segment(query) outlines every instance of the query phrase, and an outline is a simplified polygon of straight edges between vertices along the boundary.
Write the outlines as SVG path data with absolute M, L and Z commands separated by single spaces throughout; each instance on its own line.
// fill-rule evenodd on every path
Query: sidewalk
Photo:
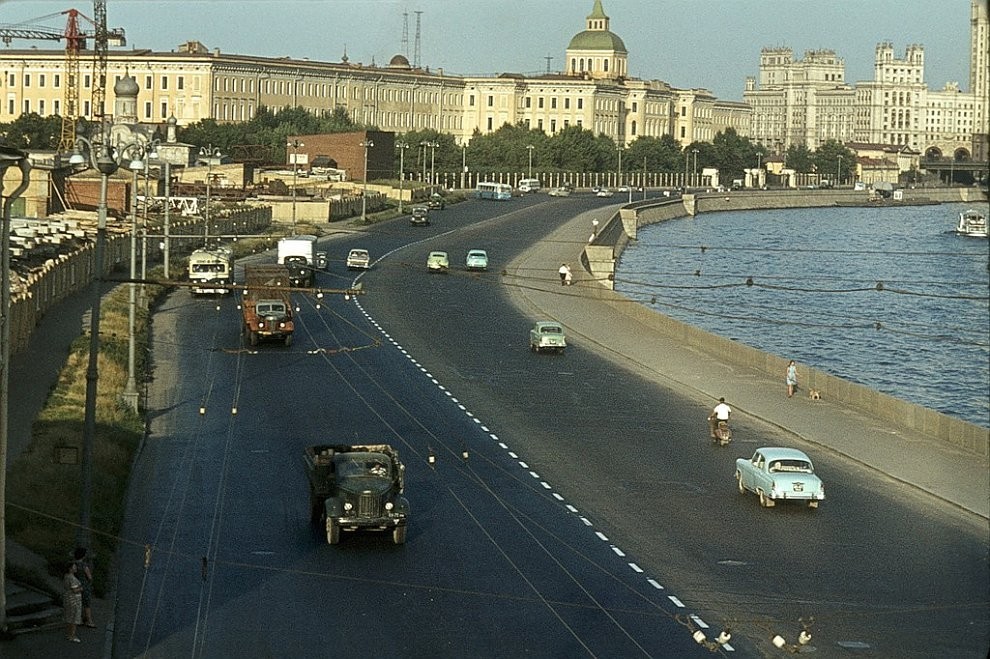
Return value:
M 776 380 L 761 372 L 728 366 L 702 352 L 688 348 L 621 312 L 621 307 L 581 293 L 591 287 L 599 287 L 582 268 L 572 266 L 575 284 L 567 290 L 552 284 L 522 288 L 515 293 L 516 302 L 530 313 L 559 320 L 576 343 L 595 348 L 644 375 L 706 402 L 713 402 L 724 395 L 737 416 L 749 416 L 791 432 L 799 438 L 845 456 L 894 479 L 913 486 L 986 519 L 990 519 L 990 465 L 987 460 L 921 434 L 891 429 L 881 422 L 832 400 L 810 401 L 802 389 L 792 399 L 786 396 L 783 374 Z M 545 269 L 557 263 L 581 263 L 577 246 L 585 244 L 593 216 L 602 217 L 601 209 L 574 218 L 512 262 L 507 269 L 509 273 Z

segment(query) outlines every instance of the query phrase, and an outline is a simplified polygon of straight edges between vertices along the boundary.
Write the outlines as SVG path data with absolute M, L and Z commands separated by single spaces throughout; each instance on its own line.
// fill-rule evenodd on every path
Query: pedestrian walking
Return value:
M 790 360 L 786 370 L 786 374 L 785 379 L 787 387 L 787 396 L 791 398 L 798 384 L 798 377 L 796 367 L 794 360 Z
M 562 286 L 566 285 L 567 281 L 566 281 L 569 274 L 570 270 L 566 263 L 562 263 L 562 264 L 558 270 Z
M 93 578 L 92 565 L 89 559 L 87 549 L 82 547 L 76 547 L 74 554 L 74 562 L 76 566 L 75 574 L 82 587 L 81 596 L 82 618 L 82 624 L 87 627 L 95 628 L 96 626 L 93 620 L 91 606 Z
M 569 267 L 568 268 L 565 277 L 564 283 L 567 287 L 568 286 L 572 285 L 572 273 Z
M 81 642 L 76 633 L 77 626 L 82 623 L 82 584 L 76 576 L 76 563 L 72 561 L 67 563 L 65 572 L 63 576 L 63 612 L 66 625 L 66 637 L 68 641 L 76 643 Z
M 596 218 L 592 220 L 593 233 L 592 236 L 597 236 L 599 223 L 599 220 Z

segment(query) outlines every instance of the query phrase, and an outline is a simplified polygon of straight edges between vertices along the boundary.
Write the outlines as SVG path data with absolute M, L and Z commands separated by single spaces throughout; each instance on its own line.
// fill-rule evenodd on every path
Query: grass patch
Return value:
M 44 408 L 33 425 L 31 444 L 12 464 L 7 477 L 7 535 L 46 559 L 51 573 L 57 575 L 76 544 L 81 488 L 81 469 L 79 464 L 61 464 L 54 459 L 59 449 L 75 449 L 81 460 L 85 419 L 86 375 L 89 359 L 89 336 L 85 335 L 74 341 L 66 362 Z M 91 554 L 94 558 L 94 591 L 100 596 L 104 595 L 111 558 L 116 551 L 123 518 L 130 468 L 144 431 L 143 418 L 120 401 L 127 381 L 129 289 L 122 284 L 105 296 L 101 304 L 95 432 L 92 457 Z M 166 290 L 161 286 L 146 286 L 146 297 L 138 296 L 135 331 L 136 343 L 135 373 L 145 373 L 151 306 Z

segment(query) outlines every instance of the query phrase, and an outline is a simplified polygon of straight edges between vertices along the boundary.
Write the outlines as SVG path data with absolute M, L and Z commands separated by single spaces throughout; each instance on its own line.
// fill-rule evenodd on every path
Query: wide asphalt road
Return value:
M 819 510 L 780 505 L 770 513 L 734 491 L 731 462 L 760 444 L 800 445 L 780 431 L 740 422 L 729 450 L 709 446 L 704 419 L 709 401 L 693 400 L 687 391 L 649 381 L 610 362 L 594 344 L 575 343 L 563 356 L 531 355 L 526 342 L 530 321 L 509 302 L 512 287 L 541 286 L 556 279 L 556 262 L 509 279 L 499 272 L 510 259 L 566 219 L 603 203 L 587 196 L 552 201 L 543 195 L 501 203 L 471 201 L 436 213 L 431 227 L 413 228 L 399 220 L 327 243 L 334 263 L 317 284 L 344 288 L 354 277 L 341 266 L 348 248 L 362 245 L 378 260 L 360 279 L 368 293 L 351 301 L 297 295 L 302 326 L 292 348 L 265 346 L 251 352 L 240 348 L 236 299 L 192 299 L 184 290 L 173 295 L 155 321 L 155 380 L 151 385 L 152 431 L 137 467 L 122 551 L 115 642 L 117 656 L 227 656 L 468 657 L 607 657 L 708 655 L 690 639 L 690 629 L 703 628 L 709 638 L 731 625 L 732 644 L 717 651 L 746 656 L 775 653 L 768 639 L 777 632 L 793 643 L 804 619 L 820 656 L 981 656 L 967 629 L 987 611 L 986 528 L 905 486 L 831 455 L 815 456 L 830 497 Z M 301 449 L 312 442 L 385 441 L 397 446 L 407 466 L 407 494 L 414 510 L 406 546 L 393 546 L 388 535 L 348 536 L 331 548 L 310 525 Z M 487 248 L 492 261 L 488 273 L 465 273 L 460 266 L 467 248 Z M 427 274 L 424 261 L 430 249 L 447 249 L 453 268 L 448 275 Z

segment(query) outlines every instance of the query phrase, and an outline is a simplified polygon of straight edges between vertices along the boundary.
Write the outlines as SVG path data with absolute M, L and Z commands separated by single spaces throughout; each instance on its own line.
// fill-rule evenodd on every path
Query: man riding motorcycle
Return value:
M 732 409 L 725 403 L 725 397 L 720 397 L 718 403 L 708 417 L 711 438 L 715 439 L 718 423 L 723 421 L 728 424 Z

